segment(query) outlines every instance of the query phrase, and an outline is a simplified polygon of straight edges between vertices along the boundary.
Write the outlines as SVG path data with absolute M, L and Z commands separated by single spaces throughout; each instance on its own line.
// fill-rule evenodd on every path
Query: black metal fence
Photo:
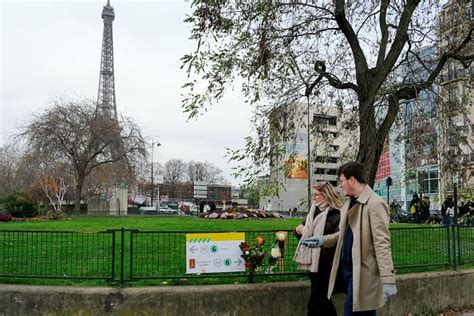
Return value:
M 114 269 L 115 253 L 115 236 L 114 232 L 83 233 L 63 231 L 51 231 L 1 230 L 0 235 L 0 277 L 54 278 L 79 279 L 102 279 L 111 281 L 115 279 Z
M 245 272 L 210 273 L 200 274 L 186 274 L 186 233 L 220 233 L 222 232 L 172 231 L 145 231 L 121 229 L 114 229 L 96 233 L 83 233 L 63 231 L 26 231 L 0 230 L 0 277 L 22 278 L 98 279 L 123 284 L 134 281 L 148 279 L 179 279 L 221 277 L 245 277 Z M 447 269 L 474 262 L 474 227 L 455 226 L 437 227 L 425 227 L 391 228 L 392 252 L 395 268 L 399 271 L 414 268 Z M 272 273 L 268 273 L 268 259 L 256 274 L 260 276 L 271 276 L 305 273 L 297 269 L 297 264 L 292 260 L 298 241 L 290 231 L 285 231 L 288 235 L 285 245 L 284 255 Z M 267 240 L 264 246 L 268 254 L 272 243 L 276 240 L 275 231 L 243 231 L 248 242 L 253 243 L 258 235 Z

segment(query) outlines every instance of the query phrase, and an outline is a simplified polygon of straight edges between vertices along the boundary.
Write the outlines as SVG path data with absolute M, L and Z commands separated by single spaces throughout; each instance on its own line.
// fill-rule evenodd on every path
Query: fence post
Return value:
M 457 183 L 454 183 L 453 187 L 454 203 L 454 219 L 452 227 L 452 235 L 453 259 L 453 269 L 456 270 L 457 266 L 456 267 L 457 262 L 456 247 L 456 240 L 457 242 L 456 234 L 456 230 L 458 217 L 457 196 Z
M 115 267 L 116 249 L 115 245 L 116 241 L 116 231 L 112 230 L 111 229 L 112 237 L 112 281 L 115 281 Z
M 124 287 L 124 259 L 125 241 L 125 228 L 122 227 L 121 230 L 121 245 L 120 256 L 121 254 L 120 261 L 120 286 L 123 287 Z
M 458 259 L 458 264 L 459 266 L 462 265 L 462 251 L 460 235 L 460 228 L 458 224 L 456 227 L 457 237 L 457 241 Z
M 128 272 L 129 274 L 127 279 L 131 281 L 133 278 L 133 260 L 134 242 L 134 234 L 135 234 L 140 231 L 137 229 L 129 229 L 130 233 L 129 250 L 129 266 Z

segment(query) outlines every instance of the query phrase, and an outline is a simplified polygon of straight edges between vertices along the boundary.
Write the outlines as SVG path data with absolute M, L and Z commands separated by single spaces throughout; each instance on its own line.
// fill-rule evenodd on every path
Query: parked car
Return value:
M 159 212 L 158 210 L 158 214 L 172 214 L 179 215 L 179 211 L 168 207 L 160 207 Z
M 142 215 L 156 215 L 158 214 L 157 207 L 155 206 L 143 206 L 139 208 L 139 213 Z

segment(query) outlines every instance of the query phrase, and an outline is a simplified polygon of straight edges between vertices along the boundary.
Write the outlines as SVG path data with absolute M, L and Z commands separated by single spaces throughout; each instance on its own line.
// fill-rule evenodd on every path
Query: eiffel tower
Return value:
M 124 185 L 125 180 L 130 174 L 131 170 L 129 162 L 125 153 L 125 145 L 121 136 L 121 129 L 118 118 L 117 112 L 114 73 L 113 40 L 113 29 L 112 25 L 115 17 L 114 9 L 110 4 L 110 0 L 108 0 L 102 11 L 102 18 L 104 23 L 101 56 L 100 72 L 97 102 L 98 115 L 103 126 L 107 126 L 107 129 L 101 137 L 111 145 L 110 158 L 113 162 L 100 166 L 100 171 L 109 181 L 107 190 L 118 190 L 117 184 Z M 112 198 L 110 202 L 109 210 L 110 214 L 127 214 L 126 202 L 126 195 L 124 200 L 119 202 L 119 206 L 114 204 L 116 200 Z
M 108 0 L 107 5 L 103 6 L 102 17 L 104 23 L 102 47 L 99 83 L 97 105 L 100 111 L 108 118 L 117 120 L 116 96 L 115 92 L 114 69 L 113 44 L 113 30 L 112 26 L 115 16 L 113 7 L 110 4 L 110 0 Z

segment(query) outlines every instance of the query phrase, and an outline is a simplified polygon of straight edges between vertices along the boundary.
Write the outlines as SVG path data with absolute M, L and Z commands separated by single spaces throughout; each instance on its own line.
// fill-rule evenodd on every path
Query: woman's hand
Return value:
M 303 233 L 304 225 L 301 224 L 299 225 L 295 228 L 295 230 L 298 234 L 302 234 Z

